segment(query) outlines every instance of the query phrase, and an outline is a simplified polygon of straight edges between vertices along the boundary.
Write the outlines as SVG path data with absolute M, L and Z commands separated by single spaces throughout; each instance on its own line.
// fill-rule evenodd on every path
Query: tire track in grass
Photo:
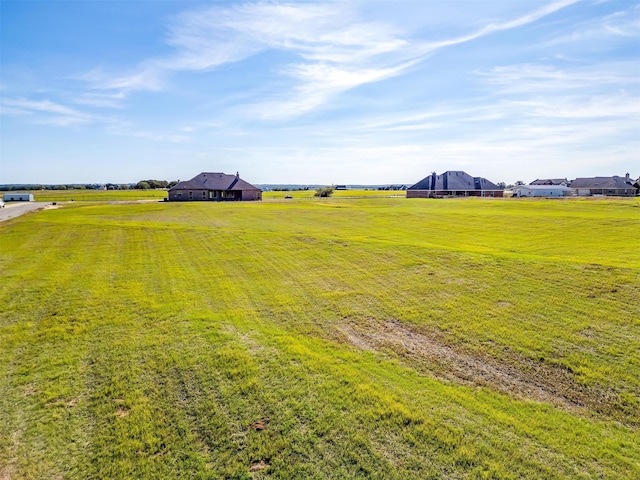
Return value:
M 364 350 L 379 352 L 389 349 L 395 352 L 402 358 L 406 358 L 409 365 L 422 364 L 438 377 L 467 385 L 488 386 L 495 390 L 512 395 L 516 398 L 533 400 L 549 403 L 571 409 L 582 407 L 600 407 L 600 402 L 587 396 L 583 387 L 575 382 L 565 369 L 553 369 L 538 363 L 529 362 L 529 371 L 508 364 L 499 362 L 487 356 L 482 357 L 465 353 L 397 321 L 378 322 L 373 320 L 366 322 L 360 321 L 342 324 L 338 328 L 348 342 Z M 519 363 L 522 368 L 524 359 L 519 359 Z

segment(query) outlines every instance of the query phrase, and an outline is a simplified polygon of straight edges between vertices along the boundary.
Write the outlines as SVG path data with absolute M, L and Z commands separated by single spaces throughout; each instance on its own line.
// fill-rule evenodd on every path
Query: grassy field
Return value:
M 58 202 L 81 201 L 103 202 L 108 201 L 159 200 L 160 201 L 167 197 L 167 190 L 81 190 L 44 190 L 30 191 L 34 196 L 34 200 L 40 202 Z
M 369 478 L 392 479 L 459 478 L 640 478 L 640 200 L 512 200 L 504 199 L 414 200 L 387 198 L 305 200 L 295 199 L 248 203 L 67 204 L 0 223 L 0 479 L 80 478 Z
M 45 202 L 59 202 L 82 201 L 101 202 L 114 201 L 156 200 L 161 201 L 167 197 L 167 190 L 161 190 L 79 190 L 44 190 L 30 191 L 34 196 L 34 201 Z M 384 197 L 405 197 L 405 192 L 401 191 L 355 190 L 336 190 L 332 195 L 337 198 Z M 314 199 L 315 190 L 288 191 L 263 191 L 263 200 L 284 200 L 286 196 L 295 199 Z
M 406 197 L 406 191 L 392 191 L 370 190 L 334 190 L 332 194 L 332 198 L 371 198 Z M 263 200 L 270 200 L 285 199 L 285 197 L 292 197 L 292 199 L 314 199 L 315 189 L 310 190 L 288 191 L 271 191 L 263 192 Z

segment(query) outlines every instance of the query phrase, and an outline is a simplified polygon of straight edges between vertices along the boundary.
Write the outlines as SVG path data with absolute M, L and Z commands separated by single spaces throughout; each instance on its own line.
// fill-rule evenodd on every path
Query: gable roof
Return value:
M 251 190 L 261 190 L 241 179 L 238 174 L 234 175 L 215 172 L 202 172 L 190 180 L 186 181 L 180 182 L 169 190 L 205 189 L 210 190 L 234 191 Z
M 425 190 L 444 191 L 499 190 L 503 190 L 503 188 L 496 185 L 482 177 L 473 177 L 463 171 L 447 171 L 439 175 L 434 172 L 409 188 L 409 190 Z
M 571 188 L 574 189 L 582 188 L 609 189 L 624 189 L 633 188 L 633 185 L 623 177 L 617 176 L 613 176 L 611 177 L 599 177 L 577 178 L 571 182 Z
M 566 178 L 562 179 L 537 179 L 530 183 L 530 185 L 560 185 L 563 183 L 567 185 L 570 183 Z
M 512 190 L 523 189 L 534 191 L 538 190 L 542 191 L 546 190 L 557 191 L 571 191 L 572 189 L 566 186 L 562 185 L 541 185 L 537 184 L 535 185 L 531 184 L 529 185 L 521 185 L 513 187 Z

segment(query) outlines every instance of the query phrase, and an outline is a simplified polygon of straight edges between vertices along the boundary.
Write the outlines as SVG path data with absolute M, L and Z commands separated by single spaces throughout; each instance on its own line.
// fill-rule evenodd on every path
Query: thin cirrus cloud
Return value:
M 215 6 L 183 13 L 175 17 L 169 27 L 166 42 L 175 52 L 165 57 L 146 60 L 135 74 L 110 77 L 100 70 L 89 72 L 84 78 L 94 91 L 113 91 L 125 94 L 138 90 L 161 90 L 166 76 L 175 71 L 210 71 L 230 63 L 239 62 L 264 51 L 279 51 L 290 55 L 288 63 L 273 63 L 271 73 L 279 77 L 278 86 L 266 87 L 260 92 L 265 98 L 240 107 L 247 116 L 265 119 L 284 119 L 298 116 L 327 104 L 339 94 L 365 84 L 376 82 L 403 74 L 438 50 L 477 39 L 493 33 L 526 25 L 580 0 L 560 0 L 543 6 L 515 19 L 489 24 L 469 34 L 433 42 L 413 40 L 408 33 L 379 22 L 360 21 L 357 12 L 345 4 L 296 4 L 249 3 L 228 7 Z
M 72 108 L 47 100 L 31 100 L 23 98 L 3 98 L 1 104 L 4 113 L 8 113 L 16 115 L 33 115 L 37 117 L 36 123 L 60 126 L 65 126 L 85 124 L 91 123 L 95 121 L 95 117 Z
M 137 129 L 134 126 L 131 122 L 121 121 L 107 121 L 107 133 L 111 135 L 120 136 L 125 136 L 135 138 L 141 138 L 155 142 L 178 143 L 184 143 L 189 141 L 189 136 L 184 134 L 179 134 L 153 131 Z
M 84 81 L 91 85 L 86 98 L 92 99 L 112 100 L 112 105 L 120 105 L 114 100 L 121 100 L 129 93 L 135 91 L 160 91 L 163 87 L 163 78 L 164 74 L 163 70 L 152 65 L 145 65 L 137 72 L 133 74 L 123 74 L 115 76 L 106 73 L 100 68 L 94 69 L 80 76 L 79 79 Z
M 624 88 L 630 88 L 636 90 L 640 85 L 640 80 L 637 75 L 637 68 L 634 63 L 608 62 L 597 65 L 563 67 L 547 64 L 519 64 L 494 67 L 484 72 L 476 72 L 479 76 L 483 77 L 490 91 L 495 94 L 526 94 L 530 95 L 543 94 L 575 94 L 575 92 L 584 91 L 590 94 L 596 93 L 600 90 L 609 91 L 613 86 L 617 87 L 620 94 L 624 94 Z
M 579 25 L 570 33 L 555 36 L 551 39 L 542 43 L 542 46 L 550 46 L 591 40 L 596 41 L 601 41 L 606 38 L 610 42 L 612 37 L 640 37 L 640 4 L 626 10 L 620 11 L 603 17 L 590 20 Z

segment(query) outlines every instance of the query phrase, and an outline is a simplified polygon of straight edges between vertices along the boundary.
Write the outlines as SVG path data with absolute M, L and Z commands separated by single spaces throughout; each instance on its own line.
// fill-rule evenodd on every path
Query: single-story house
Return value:
M 563 197 L 572 195 L 572 189 L 566 186 L 560 185 L 521 185 L 512 188 L 512 196 L 517 197 Z
M 504 189 L 498 186 L 486 179 L 481 177 L 473 177 L 463 171 L 448 171 L 439 175 L 434 172 L 406 190 L 407 194 L 407 198 L 431 198 L 450 197 L 471 196 L 494 197 L 502 197 Z
M 34 201 L 34 196 L 32 193 L 16 192 L 12 192 L 3 194 L 3 199 L 5 202 L 12 201 Z
M 575 195 L 582 196 L 602 195 L 605 196 L 636 196 L 637 190 L 634 186 L 629 174 L 627 173 L 625 177 L 616 176 L 608 177 L 577 178 L 571 182 L 571 187 Z
M 168 201 L 249 201 L 262 200 L 262 190 L 241 179 L 237 172 L 236 175 L 220 173 L 203 172 L 190 180 L 181 182 L 168 190 Z
M 565 178 L 563 179 L 537 179 L 530 183 L 530 185 L 554 185 L 569 186 L 570 184 L 569 180 Z

